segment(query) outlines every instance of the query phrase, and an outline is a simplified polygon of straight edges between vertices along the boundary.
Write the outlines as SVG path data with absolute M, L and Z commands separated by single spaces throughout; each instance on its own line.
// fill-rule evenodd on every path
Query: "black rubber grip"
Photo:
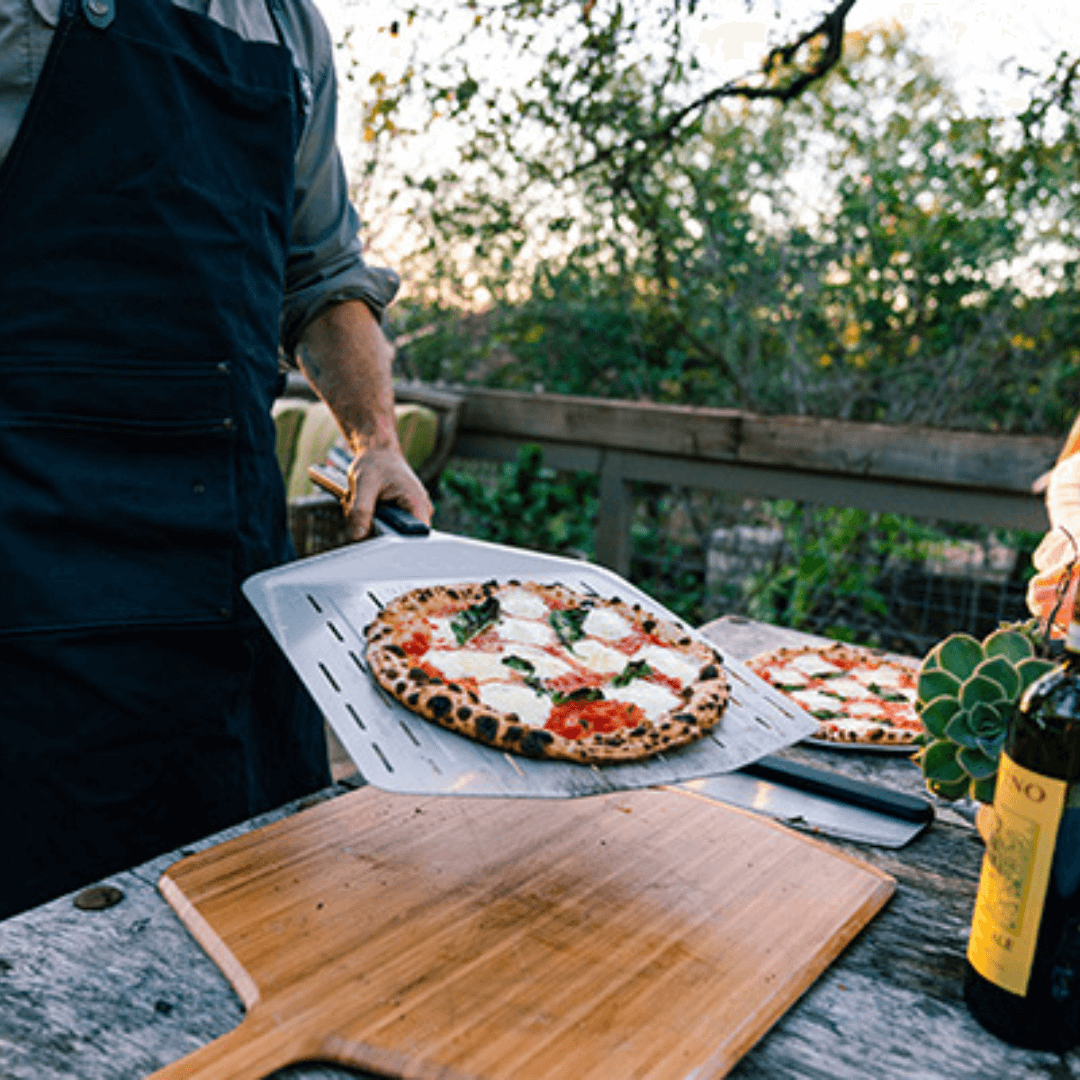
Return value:
M 912 822 L 924 823 L 934 820 L 933 804 L 922 798 L 850 778 L 830 771 L 817 769 L 771 755 L 767 755 L 739 770 L 763 780 L 774 782 Z
M 431 531 L 429 526 L 396 504 L 385 502 L 380 502 L 376 505 L 375 514 L 376 518 L 390 529 L 404 536 L 427 536 Z

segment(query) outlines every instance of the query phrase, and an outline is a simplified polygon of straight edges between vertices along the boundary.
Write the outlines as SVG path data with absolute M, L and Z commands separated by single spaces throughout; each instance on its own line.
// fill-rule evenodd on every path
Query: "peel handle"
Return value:
M 389 529 L 403 536 L 415 537 L 426 536 L 430 533 L 430 527 L 406 510 L 394 503 L 381 501 L 376 504 L 375 517 Z M 344 502 L 349 496 L 349 484 L 347 472 L 333 463 L 308 466 L 308 474 L 314 483 Z
M 766 781 L 770 781 L 916 823 L 928 823 L 934 819 L 934 807 L 925 799 L 847 777 L 841 774 L 808 766 L 771 755 L 767 755 L 743 767 L 740 771 Z

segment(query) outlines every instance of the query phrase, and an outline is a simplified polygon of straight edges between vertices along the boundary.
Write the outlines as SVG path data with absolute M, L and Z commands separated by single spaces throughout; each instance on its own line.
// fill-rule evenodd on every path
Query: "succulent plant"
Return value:
M 1038 642 L 1030 624 L 1016 624 L 998 629 L 981 641 L 968 634 L 955 633 L 937 644 L 926 657 L 919 672 L 917 709 L 928 734 L 916 758 L 924 773 L 929 791 L 952 801 L 967 795 L 982 802 L 992 802 L 999 761 L 1010 715 L 1026 687 L 1055 665 L 1040 656 Z

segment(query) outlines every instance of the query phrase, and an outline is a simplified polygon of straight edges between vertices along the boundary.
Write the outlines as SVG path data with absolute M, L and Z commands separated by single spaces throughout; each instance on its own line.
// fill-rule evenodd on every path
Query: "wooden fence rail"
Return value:
M 600 494 L 596 541 L 596 560 L 624 574 L 629 570 L 631 500 L 627 485 L 635 481 L 894 513 L 953 522 L 1038 531 L 1048 527 L 1042 499 L 1032 494 L 1031 484 L 1053 464 L 1064 436 L 1033 436 L 954 431 L 797 417 L 762 416 L 731 410 L 472 388 L 435 389 L 422 384 L 398 383 L 398 400 L 424 402 L 444 410 L 454 402 L 454 457 L 501 461 L 513 460 L 524 443 L 542 446 L 545 463 L 557 469 L 587 470 L 599 475 Z
M 865 509 L 956 522 L 1039 531 L 1048 527 L 1043 501 L 1031 493 L 1031 484 L 1053 464 L 1062 438 L 965 432 L 795 417 L 762 416 L 727 410 L 478 389 L 464 390 L 454 455 L 495 461 L 513 459 L 524 443 L 540 444 L 551 467 L 592 471 L 600 477 L 600 509 L 596 540 L 597 560 L 624 574 L 629 568 L 629 482 L 637 481 Z M 411 389 L 403 384 L 399 393 L 407 397 Z

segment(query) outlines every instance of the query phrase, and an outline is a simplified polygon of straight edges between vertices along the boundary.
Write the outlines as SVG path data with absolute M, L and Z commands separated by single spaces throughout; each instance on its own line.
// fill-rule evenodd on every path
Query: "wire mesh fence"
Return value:
M 920 656 L 949 632 L 964 631 L 982 637 L 1002 623 L 1026 619 L 1026 583 L 1031 554 L 1040 537 L 1028 533 L 961 526 L 943 520 L 929 522 L 847 508 L 753 499 L 729 499 L 688 490 L 637 491 L 630 574 L 637 585 L 697 622 L 728 614 L 740 614 L 845 640 Z
M 992 530 L 939 520 L 930 522 L 842 507 L 825 507 L 637 483 L 632 485 L 630 580 L 691 623 L 699 624 L 725 614 L 738 614 L 858 643 L 920 656 L 948 633 L 963 631 L 982 637 L 1002 623 L 1026 619 L 1026 581 L 1038 535 L 1016 530 Z M 449 531 L 590 559 L 597 510 L 596 479 L 588 474 L 561 474 L 534 462 L 504 464 L 453 458 L 438 492 L 436 525 Z

